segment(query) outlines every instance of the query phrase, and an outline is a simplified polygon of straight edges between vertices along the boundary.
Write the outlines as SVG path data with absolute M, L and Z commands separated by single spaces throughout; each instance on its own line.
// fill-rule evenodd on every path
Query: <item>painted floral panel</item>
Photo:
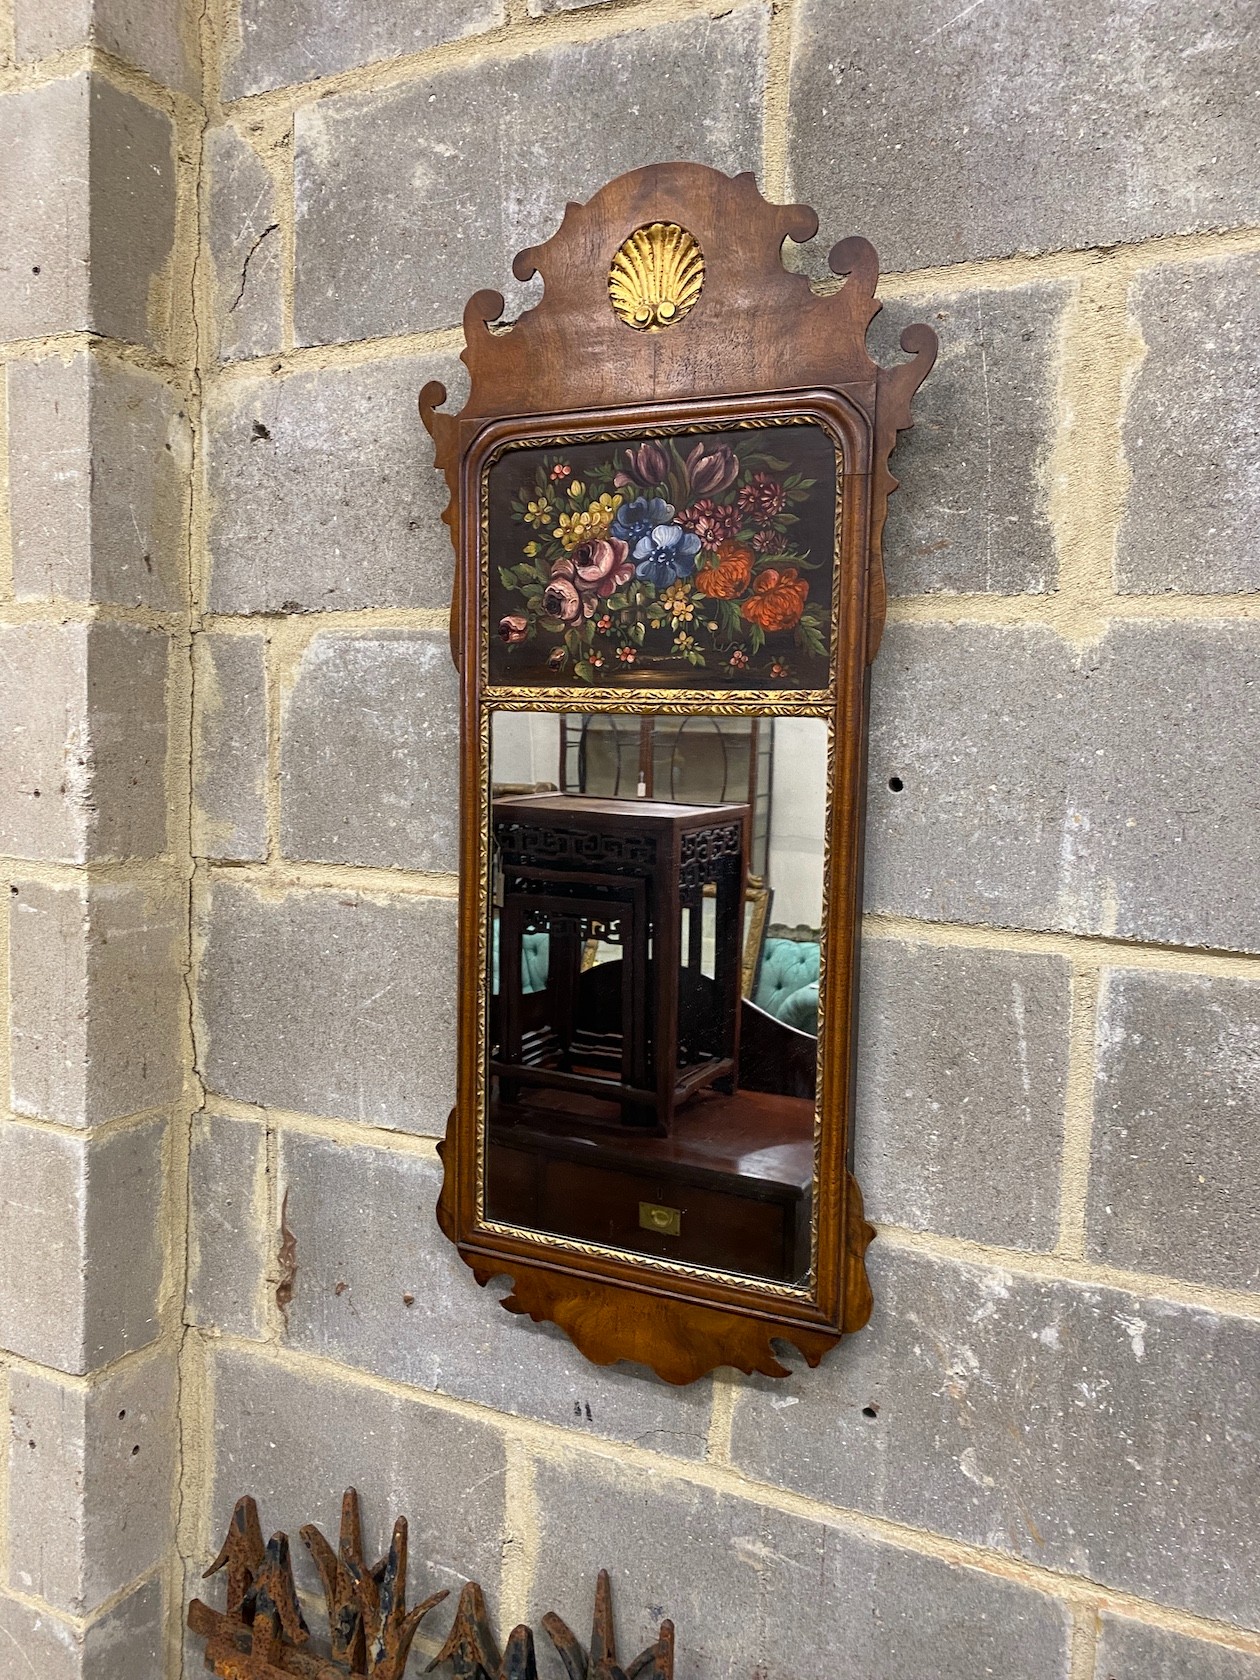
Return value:
M 803 422 L 554 447 L 509 449 L 489 470 L 490 682 L 505 686 L 667 686 L 713 689 L 821 689 L 829 684 L 837 483 L 835 443 L 819 425 Z

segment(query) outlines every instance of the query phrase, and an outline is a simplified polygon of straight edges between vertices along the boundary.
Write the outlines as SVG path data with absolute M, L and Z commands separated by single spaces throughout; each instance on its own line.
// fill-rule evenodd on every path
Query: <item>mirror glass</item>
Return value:
M 491 714 L 484 1215 L 497 1223 L 782 1284 L 802 1284 L 810 1269 L 829 724 L 821 717 L 500 710 Z

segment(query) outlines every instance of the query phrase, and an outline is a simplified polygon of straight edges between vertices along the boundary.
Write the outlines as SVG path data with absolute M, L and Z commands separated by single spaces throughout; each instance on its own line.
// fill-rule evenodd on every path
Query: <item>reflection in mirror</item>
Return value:
M 810 1268 L 828 729 L 823 719 L 496 711 L 491 728 L 491 905 L 484 1206 L 487 1219 L 569 1239 L 782 1283 L 802 1283 Z

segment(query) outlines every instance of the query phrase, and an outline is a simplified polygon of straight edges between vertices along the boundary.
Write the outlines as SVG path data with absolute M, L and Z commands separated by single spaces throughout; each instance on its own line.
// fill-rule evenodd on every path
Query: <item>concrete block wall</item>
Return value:
M 425 1525 L 424 1589 L 480 1568 L 501 1624 L 554 1607 L 581 1626 L 596 1568 L 612 1567 L 627 1642 L 676 1615 L 686 1676 L 1134 1679 L 1153 1673 L 1260 1675 L 1260 1609 L 1251 1533 L 1260 1483 L 1253 1395 L 1260 1374 L 1256 728 L 1260 689 L 1255 336 L 1260 258 L 1246 8 L 1019 7 L 658 0 L 375 8 L 370 22 L 301 3 L 243 4 L 220 17 L 209 70 L 201 336 L 219 358 L 207 367 L 196 510 L 200 620 L 195 818 L 196 1047 L 208 1094 L 196 1153 L 193 1323 L 203 1362 L 204 1460 L 185 1472 L 202 1556 L 242 1488 L 266 1491 L 267 1521 L 333 1520 L 341 1481 L 359 1480 L 377 1538 L 399 1504 Z M 459 309 L 479 285 L 523 301 L 508 260 L 613 172 L 670 155 L 757 170 L 768 194 L 815 203 L 826 242 L 853 231 L 872 237 L 888 267 L 873 341 L 888 358 L 909 319 L 936 325 L 943 354 L 903 450 L 888 536 L 890 626 L 874 677 L 858 1165 L 879 1230 L 874 1323 L 816 1371 L 777 1384 L 719 1375 L 678 1393 L 633 1369 L 587 1366 L 555 1332 L 509 1320 L 452 1257 L 432 1225 L 454 1033 L 455 688 L 442 643 L 451 561 L 413 400 L 425 377 L 458 384 Z
M 16 195 L 4 249 L 33 252 L 6 361 L 12 577 L 1 619 L 16 774 L 0 805 L 10 870 L 10 1111 L 0 1135 L 41 1205 L 73 1206 L 76 1223 L 34 1227 L 20 1203 L 0 1243 L 23 1275 L 0 1307 L 12 1428 L 0 1628 L 48 1645 L 49 1674 L 147 1677 L 116 1656 L 179 1664 L 178 1601 L 214 1553 L 234 1497 L 255 1491 L 269 1528 L 335 1523 L 341 1487 L 357 1483 L 373 1543 L 400 1509 L 412 1517 L 416 1592 L 479 1576 L 501 1627 L 552 1608 L 583 1628 L 597 1567 L 613 1570 L 623 1644 L 636 1649 L 672 1613 L 688 1680 L 1005 1677 L 1009 1680 L 1260 1680 L 1256 1389 L 1260 1381 L 1260 939 L 1254 760 L 1260 669 L 1256 326 L 1260 247 L 1254 21 L 1247 2 L 961 7 L 938 0 L 385 0 L 364 9 L 297 0 L 205 0 L 170 33 L 169 8 L 12 0 L 0 134 L 32 133 L 46 181 L 99 132 L 98 214 L 56 202 L 73 260 L 42 272 L 38 193 Z M 452 560 L 414 396 L 431 376 L 458 390 L 461 304 L 481 285 L 527 303 L 508 263 L 614 172 L 675 155 L 756 172 L 769 197 L 814 202 L 823 233 L 788 259 L 815 273 L 835 237 L 870 236 L 887 267 L 872 341 L 887 360 L 907 319 L 937 326 L 943 355 L 901 449 L 886 546 L 892 606 L 873 685 L 858 1163 L 876 1224 L 874 1321 L 821 1367 L 776 1384 L 721 1374 L 677 1392 L 635 1369 L 588 1366 L 556 1331 L 509 1319 L 454 1258 L 431 1219 L 455 1047 L 455 686 L 442 647 Z M 153 157 L 153 111 L 171 127 L 173 196 L 116 261 L 129 157 Z M 131 1547 L 165 1472 L 175 1429 L 175 1562 Z M 164 736 L 153 718 L 157 637 L 169 642 Z M 78 1290 L 72 1315 L 46 1309 L 50 1277 Z M 171 266 L 137 279 L 169 222 Z M 124 1536 L 101 1556 L 102 1511 Z
M 4 882 L 0 1049 L 0 1386 L 6 1427 L 0 1449 L 0 1675 L 59 1680 L 158 1680 L 171 1671 L 182 1584 L 176 1538 L 191 1047 L 188 999 L 189 508 L 196 369 L 192 295 L 201 100 L 177 7 L 104 1 L 15 0 L 0 7 L 0 874 Z

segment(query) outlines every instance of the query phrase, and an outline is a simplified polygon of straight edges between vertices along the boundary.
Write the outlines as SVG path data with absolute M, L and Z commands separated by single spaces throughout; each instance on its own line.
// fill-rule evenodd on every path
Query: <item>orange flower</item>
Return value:
M 748 583 L 752 570 L 753 554 L 750 548 L 731 539 L 719 543 L 716 550 L 716 564 L 697 570 L 694 581 L 696 592 L 708 598 L 733 599 L 740 595 Z
M 769 567 L 759 575 L 754 585 L 754 593 L 741 607 L 742 617 L 758 624 L 767 632 L 793 629 L 801 619 L 809 587 L 807 580 L 799 578 L 796 567 L 789 567 L 779 571 Z

